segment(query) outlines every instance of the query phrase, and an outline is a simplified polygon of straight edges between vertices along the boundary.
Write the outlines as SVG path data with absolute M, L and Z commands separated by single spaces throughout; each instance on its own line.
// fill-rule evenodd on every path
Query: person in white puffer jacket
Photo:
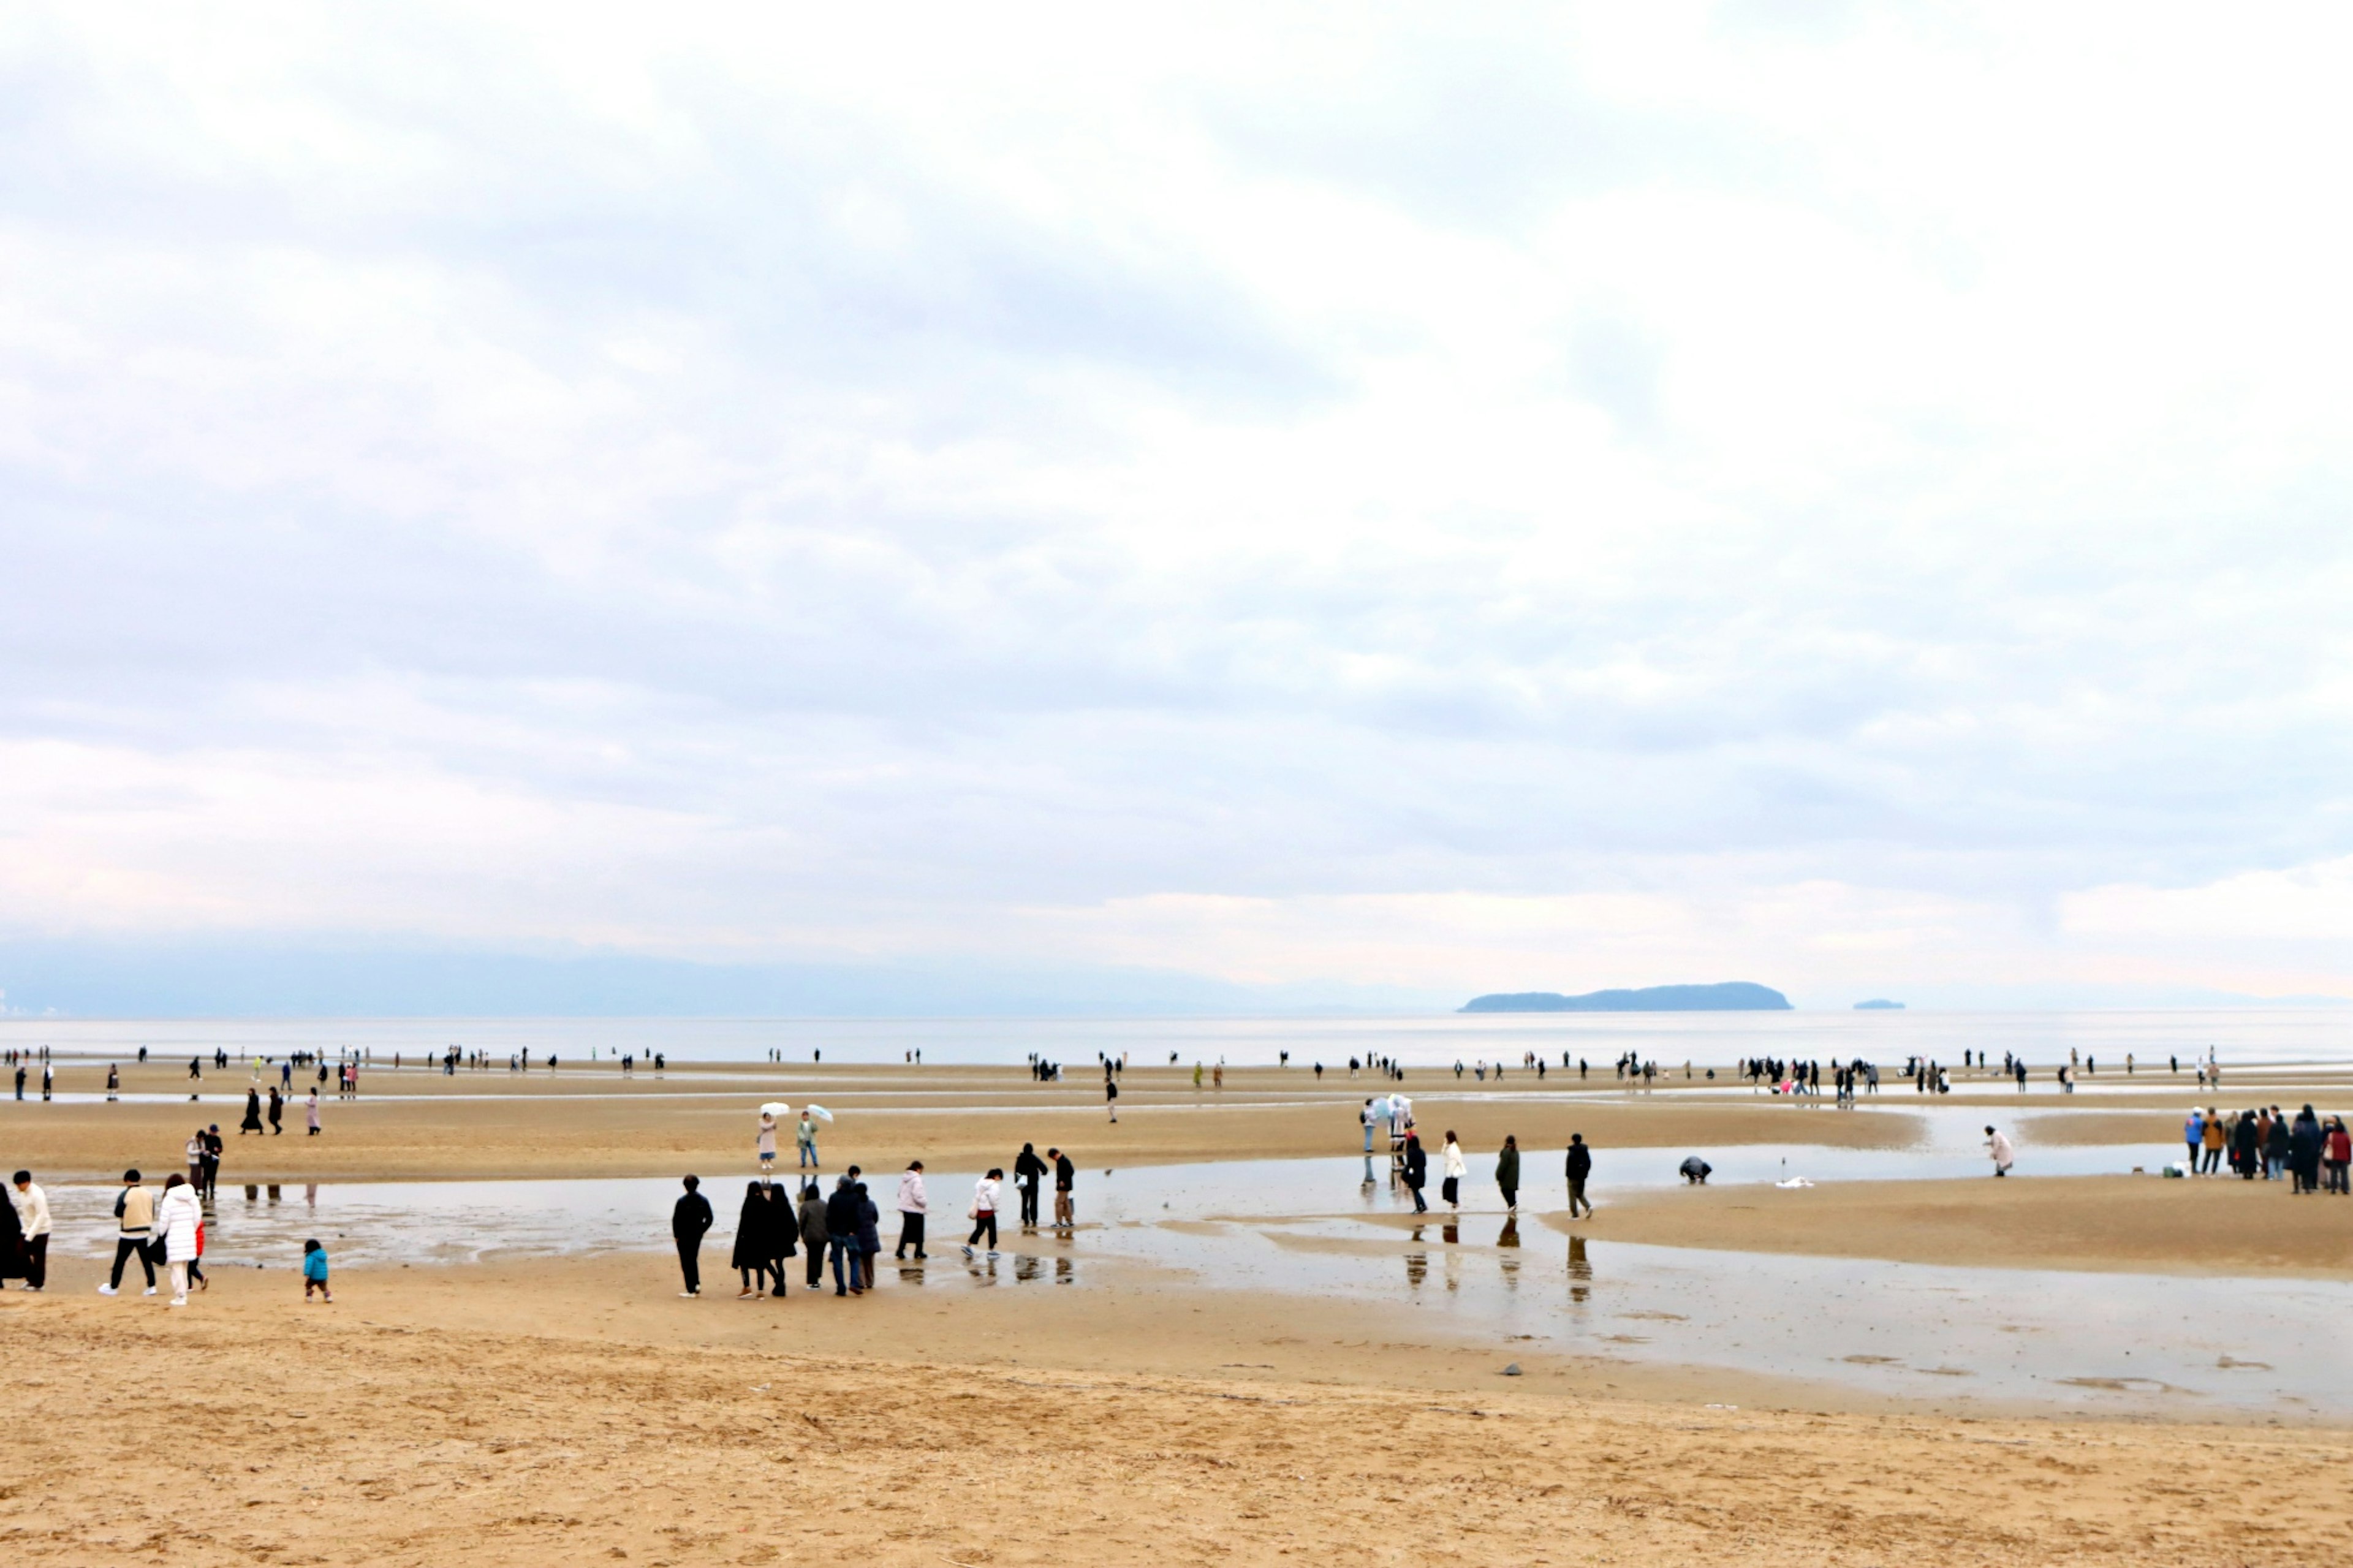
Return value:
M 1443 1150 L 1443 1173 L 1442 1194 L 1451 1210 L 1459 1212 L 1461 1183 L 1468 1169 L 1455 1132 L 1451 1130 L 1446 1133 Z
M 928 1212 L 923 1163 L 919 1160 L 911 1163 L 902 1178 L 897 1191 L 896 1206 L 902 1215 L 902 1231 L 897 1242 L 896 1258 L 903 1260 L 912 1243 L 917 1260 L 926 1258 L 924 1246 L 926 1220 Z
M 164 1244 L 174 1292 L 170 1306 L 186 1305 L 189 1265 L 197 1257 L 197 1230 L 202 1221 L 202 1205 L 195 1187 L 175 1172 L 167 1181 L 165 1191 L 155 1213 L 155 1229 Z

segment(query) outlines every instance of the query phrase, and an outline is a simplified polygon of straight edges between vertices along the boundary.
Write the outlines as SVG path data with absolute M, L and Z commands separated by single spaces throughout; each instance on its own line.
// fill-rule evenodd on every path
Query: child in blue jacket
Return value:
M 311 1300 L 314 1289 L 329 1303 L 333 1299 L 328 1284 L 328 1258 L 321 1241 L 311 1239 L 305 1243 L 302 1270 L 305 1283 L 304 1297 L 306 1303 Z

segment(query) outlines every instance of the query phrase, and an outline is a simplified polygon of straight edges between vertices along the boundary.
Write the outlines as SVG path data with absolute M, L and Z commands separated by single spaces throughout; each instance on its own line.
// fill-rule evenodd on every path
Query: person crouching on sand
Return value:
M 1985 1129 L 1987 1139 L 1986 1146 L 1992 1160 L 1995 1177 L 2005 1177 L 2014 1162 L 2014 1151 L 2010 1140 L 1989 1124 Z

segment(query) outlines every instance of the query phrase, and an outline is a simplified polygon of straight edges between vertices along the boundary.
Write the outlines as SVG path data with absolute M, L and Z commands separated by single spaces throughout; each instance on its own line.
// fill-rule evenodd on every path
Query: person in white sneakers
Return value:
M 963 1248 L 964 1254 L 968 1259 L 976 1256 L 976 1245 L 986 1236 L 987 1242 L 987 1257 L 997 1258 L 998 1238 L 997 1211 L 1001 1191 L 1003 1173 L 1001 1168 L 992 1168 L 976 1184 L 975 1199 L 968 1215 L 975 1222 L 971 1234 Z
M 29 1170 L 19 1170 L 14 1173 L 11 1200 L 18 1214 L 26 1254 L 26 1290 L 38 1292 L 44 1289 L 46 1281 L 46 1257 L 52 1227 L 49 1206 L 44 1190 L 33 1182 Z
M 903 1260 L 912 1243 L 917 1260 L 925 1259 L 924 1242 L 928 1210 L 922 1161 L 912 1162 L 902 1175 L 897 1190 L 896 1205 L 902 1215 L 902 1228 L 895 1253 L 896 1258 Z
M 190 1265 L 197 1256 L 198 1229 L 202 1222 L 202 1205 L 196 1188 L 175 1173 L 167 1180 L 163 1198 L 157 1208 L 154 1223 L 164 1250 L 174 1292 L 170 1306 L 186 1305 Z
M 145 1295 L 156 1294 L 155 1273 L 151 1247 L 155 1200 L 153 1191 L 142 1187 L 141 1172 L 133 1167 L 123 1173 L 124 1187 L 113 1210 L 119 1225 L 118 1245 L 109 1281 L 98 1288 L 100 1295 L 117 1295 L 128 1260 L 136 1256 L 146 1277 Z

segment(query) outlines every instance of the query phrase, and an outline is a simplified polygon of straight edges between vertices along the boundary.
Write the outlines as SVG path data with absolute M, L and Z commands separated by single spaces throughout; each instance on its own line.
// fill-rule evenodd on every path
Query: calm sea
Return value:
M 1032 1052 L 1069 1064 L 1126 1053 L 1137 1066 L 1168 1061 L 1272 1065 L 1285 1050 L 1295 1066 L 1380 1055 L 1422 1068 L 1482 1059 L 1517 1063 L 1525 1052 L 1606 1062 L 1630 1049 L 1662 1063 L 1722 1067 L 1749 1056 L 1896 1060 L 1916 1054 L 1956 1064 L 1965 1048 L 2055 1063 L 2072 1049 L 2119 1066 L 2127 1052 L 2143 1064 L 2215 1052 L 2226 1063 L 2353 1060 L 2353 1008 L 2242 1008 L 2035 1012 L 1794 1012 L 1742 1014 L 1436 1016 L 1316 1018 L 1051 1019 L 575 1019 L 76 1020 L 0 1018 L 0 1047 L 51 1046 L 60 1056 L 132 1056 L 142 1044 L 163 1058 L 223 1048 L 277 1056 L 296 1048 L 417 1052 L 456 1045 L 500 1057 L 526 1048 L 574 1059 L 664 1051 L 672 1060 L 756 1061 L 779 1049 L 786 1061 L 891 1062 L 919 1047 L 932 1063 L 1020 1063 Z

